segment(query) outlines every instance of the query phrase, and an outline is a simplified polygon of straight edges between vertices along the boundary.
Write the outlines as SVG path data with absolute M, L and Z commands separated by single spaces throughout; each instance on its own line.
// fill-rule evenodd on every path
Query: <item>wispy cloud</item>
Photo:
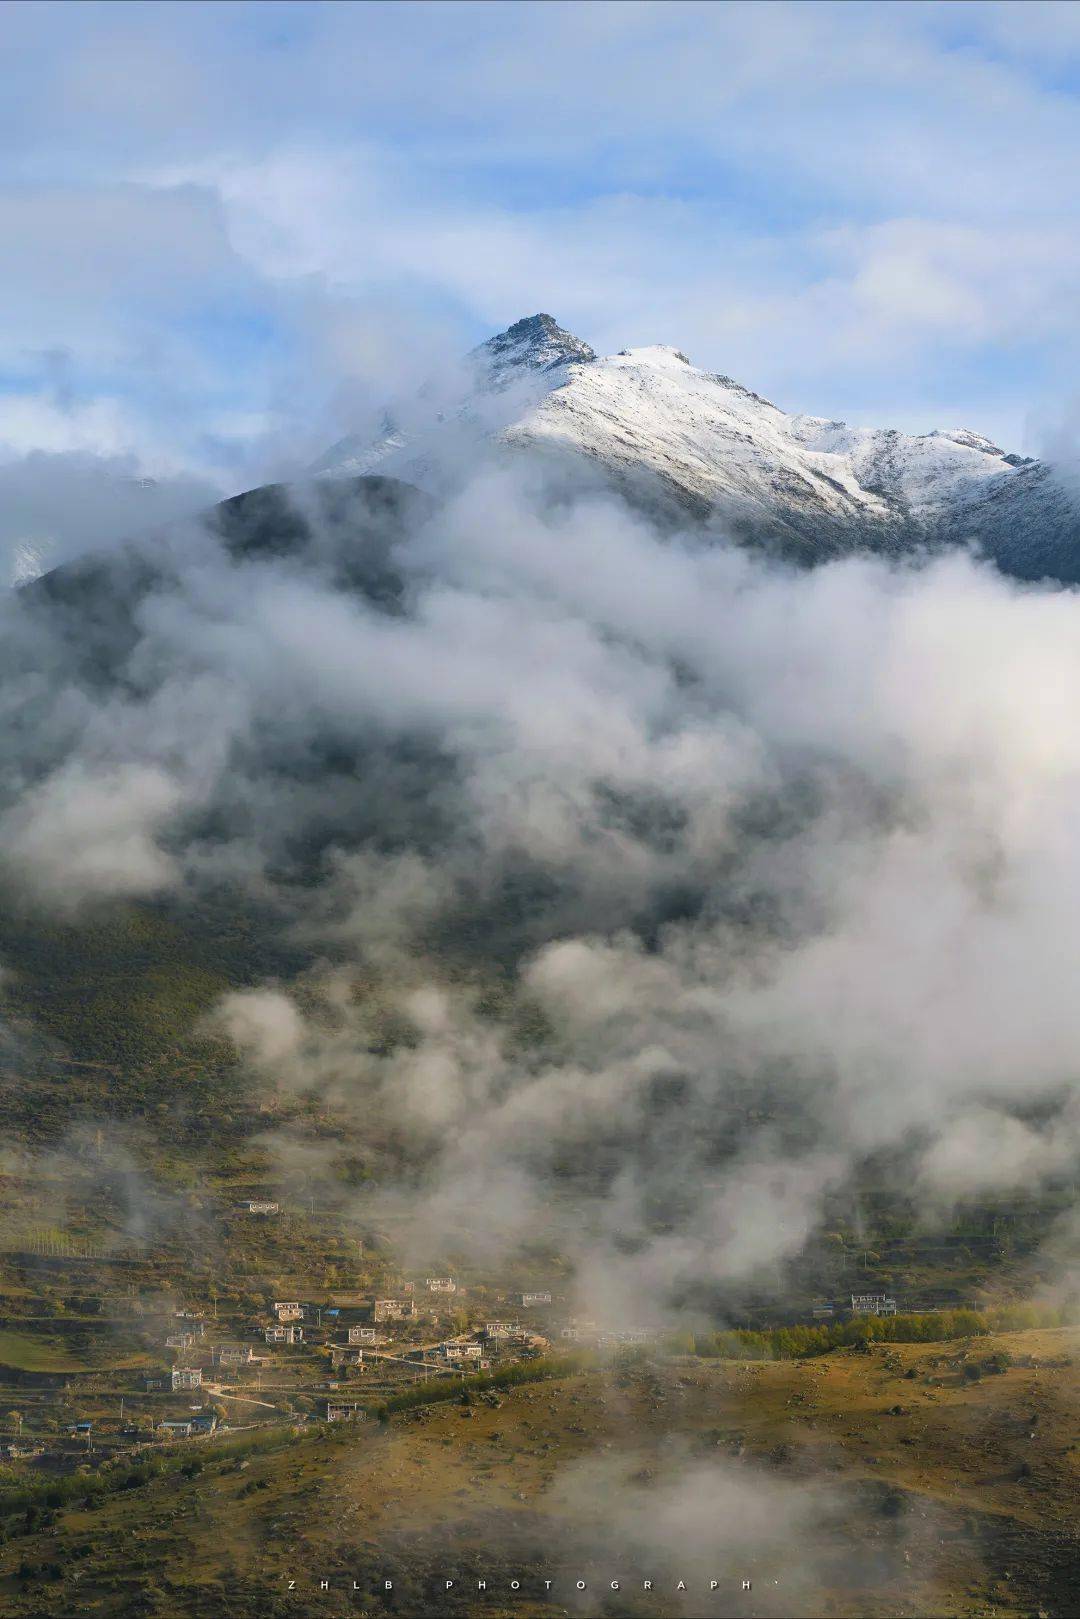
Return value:
M 337 430 L 390 379 L 536 308 L 548 308 L 602 349 L 666 339 L 793 407 L 923 429 L 963 421 L 1020 448 L 1027 412 L 1069 396 L 1080 344 L 1073 274 L 1080 224 L 1073 180 L 1080 142 L 1080 60 L 1069 8 L 1004 5 L 773 4 L 79 6 L 8 7 L 9 50 L 1 122 L 7 253 L 0 325 L 0 380 L 16 397 L 36 398 L 48 351 L 67 354 L 72 409 L 120 422 L 102 446 L 146 459 L 170 453 L 226 489 L 281 469 L 288 442 Z M 57 448 L 56 426 L 25 407 L 15 447 Z

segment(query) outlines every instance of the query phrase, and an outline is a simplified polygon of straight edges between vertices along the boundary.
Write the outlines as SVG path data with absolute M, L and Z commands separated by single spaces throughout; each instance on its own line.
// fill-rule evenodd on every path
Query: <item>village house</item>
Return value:
M 519 1324 L 505 1321 L 492 1321 L 484 1324 L 483 1329 L 484 1336 L 490 1338 L 508 1337 L 519 1333 L 521 1329 Z
M 275 1344 L 294 1344 L 303 1343 L 303 1327 L 294 1322 L 270 1326 L 265 1329 L 265 1341 L 268 1345 Z
M 389 1298 L 375 1299 L 372 1308 L 372 1317 L 375 1322 L 412 1319 L 416 1313 L 416 1306 L 411 1300 Z
M 165 1347 L 183 1351 L 193 1346 L 195 1342 L 195 1333 L 188 1331 L 183 1331 L 167 1335 L 165 1339 Z
M 279 1322 L 294 1320 L 303 1320 L 304 1310 L 301 1303 L 294 1301 L 292 1302 L 274 1302 L 273 1309 Z
M 159 1429 L 166 1438 L 190 1437 L 193 1430 L 193 1423 L 189 1420 L 184 1421 L 178 1420 L 169 1420 L 159 1423 Z
M 212 1412 L 205 1412 L 191 1418 L 191 1427 L 194 1433 L 201 1434 L 211 1434 L 215 1432 L 218 1426 L 218 1416 Z
M 328 1401 L 326 1409 L 326 1422 L 353 1421 L 365 1421 L 367 1415 L 366 1410 L 357 1402 Z
M 177 1325 L 172 1328 L 173 1334 L 187 1334 L 191 1342 L 205 1337 L 207 1326 L 206 1320 L 200 1316 L 194 1310 L 177 1310 L 175 1317 Z
M 223 1343 L 213 1348 L 212 1355 L 214 1363 L 221 1366 L 230 1365 L 248 1365 L 254 1360 L 254 1352 L 251 1346 L 232 1343 Z
M 362 1368 L 364 1353 L 363 1348 L 352 1348 L 336 1347 L 331 1349 L 331 1365 L 333 1369 L 343 1366 L 357 1366 Z
M 451 1294 L 456 1292 L 456 1285 L 453 1279 L 448 1277 L 440 1278 L 425 1278 L 425 1285 L 428 1291 L 432 1293 Z
M 375 1343 L 377 1335 L 374 1326 L 352 1325 L 347 1330 L 349 1345 Z
M 173 1367 L 170 1374 L 171 1391 L 196 1389 L 202 1386 L 202 1369 L 195 1367 Z
M 478 1343 L 445 1342 L 437 1346 L 437 1352 L 442 1359 L 449 1362 L 460 1362 L 468 1360 L 479 1360 L 482 1354 L 482 1346 Z
M 515 1301 L 522 1307 L 527 1308 L 546 1305 L 550 1305 L 552 1301 L 552 1293 L 544 1291 L 545 1292 L 525 1292 L 514 1295 Z
M 896 1300 L 881 1293 L 851 1294 L 851 1312 L 855 1315 L 894 1316 L 897 1309 Z
M 280 1206 L 278 1202 L 265 1200 L 249 1199 L 243 1205 L 244 1211 L 250 1215 L 270 1216 L 279 1214 Z
M 169 1390 L 171 1386 L 171 1377 L 167 1375 L 157 1375 L 144 1377 L 144 1388 L 146 1393 L 163 1392 Z

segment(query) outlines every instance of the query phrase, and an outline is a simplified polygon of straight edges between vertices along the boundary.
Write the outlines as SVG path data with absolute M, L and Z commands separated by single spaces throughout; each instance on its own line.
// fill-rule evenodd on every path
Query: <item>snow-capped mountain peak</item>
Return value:
M 520 320 L 467 353 L 457 375 L 430 378 L 418 397 L 401 408 L 401 421 L 393 411 L 385 411 L 380 430 L 373 436 L 352 434 L 334 444 L 310 470 L 317 476 L 362 475 L 389 471 L 417 482 L 430 482 L 438 457 L 438 441 L 464 433 L 479 440 L 500 430 L 545 391 L 566 381 L 569 367 L 596 361 L 594 350 L 543 312 Z
M 1080 577 L 1079 521 L 1073 501 L 1042 464 L 1007 453 L 970 429 L 938 429 L 918 436 L 784 410 L 728 376 L 702 370 L 677 348 L 662 344 L 626 349 L 604 358 L 545 313 L 523 319 L 471 351 L 449 406 L 446 386 L 426 388 L 407 419 L 373 440 L 343 440 L 314 470 L 324 475 L 381 472 L 433 488 L 452 480 L 471 446 L 533 454 L 590 468 L 668 523 L 704 522 L 737 538 L 770 539 L 791 555 L 810 560 L 866 548 L 896 552 L 920 546 L 975 541 L 1019 573 Z
M 501 382 L 510 375 L 521 370 L 549 372 L 572 363 L 589 363 L 597 358 L 590 346 L 560 326 L 550 314 L 540 313 L 516 322 L 505 331 L 486 341 L 473 350 L 468 358 L 475 368 L 480 385 Z

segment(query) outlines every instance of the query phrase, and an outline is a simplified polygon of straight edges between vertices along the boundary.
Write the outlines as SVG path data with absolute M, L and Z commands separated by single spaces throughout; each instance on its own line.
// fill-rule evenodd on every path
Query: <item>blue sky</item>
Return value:
M 1080 5 L 1058 4 L 577 4 L 24 4 L 3 7 L 5 55 L 0 113 L 0 204 L 5 212 L 0 331 L 0 458 L 90 456 L 227 490 L 289 470 L 450 355 L 525 314 L 544 308 L 602 350 L 666 341 L 791 408 L 915 430 L 967 424 L 1014 448 L 1036 451 L 1076 418 L 1080 312 Z

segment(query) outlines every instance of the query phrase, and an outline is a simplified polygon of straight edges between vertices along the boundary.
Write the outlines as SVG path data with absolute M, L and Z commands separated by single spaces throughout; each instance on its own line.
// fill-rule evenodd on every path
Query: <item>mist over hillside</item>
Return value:
M 414 0 L 34 3 L 4 7 L 0 368 L 0 1619 L 409 1619 L 1069 1618 L 1080 1611 L 1076 1498 L 1080 1467 L 1080 551 L 1080 2 Z
M 423 490 L 382 474 L 271 487 L 66 566 L 3 600 L 2 823 L 5 983 L 13 1040 L 100 1059 L 95 1021 L 72 1007 L 123 957 L 113 1021 L 136 1028 L 127 1058 L 158 1074 L 170 1041 L 186 1040 L 242 1090 L 318 1098 L 369 1143 L 383 1206 L 407 1217 L 418 1252 L 452 1229 L 461 1248 L 489 1258 L 542 1236 L 569 1259 L 595 1308 L 646 1324 L 738 1289 L 771 1291 L 866 1165 L 936 1218 L 964 1200 L 1027 1195 L 1075 1181 L 1080 868 L 1071 837 L 1080 798 L 1078 614 L 1072 589 L 1018 584 L 965 547 L 850 547 L 808 571 L 781 546 L 734 544 L 720 518 L 660 522 L 591 467 L 532 453 L 495 454 L 486 434 L 453 430 L 454 477 Z M 262 1136 L 284 1182 L 296 1161 L 334 1181 L 335 1144 L 272 1129 Z M 537 389 L 601 364 L 582 352 L 545 354 L 511 390 Z M 1072 1237 L 1053 1232 L 1053 1277 L 1067 1285 Z M 170 1106 L 183 1112 L 184 1082 L 169 1083 Z

